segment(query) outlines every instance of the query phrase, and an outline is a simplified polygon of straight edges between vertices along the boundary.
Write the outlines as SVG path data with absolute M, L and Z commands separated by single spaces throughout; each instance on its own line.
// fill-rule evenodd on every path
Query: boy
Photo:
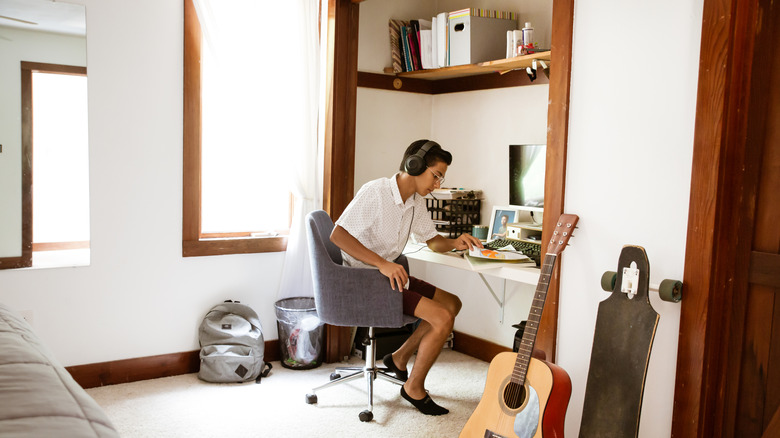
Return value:
M 425 389 L 425 378 L 452 330 L 455 318 L 462 305 L 458 297 L 421 280 L 409 276 L 402 266 L 393 262 L 401 253 L 410 235 L 414 233 L 419 241 L 425 241 L 430 249 L 439 252 L 464 249 L 482 246 L 479 240 L 468 234 L 463 234 L 453 240 L 437 234 L 423 197 L 442 185 L 453 156 L 434 141 L 419 140 L 412 143 L 406 150 L 398 173 L 389 178 L 382 178 L 366 183 L 359 191 L 337 221 L 330 238 L 341 249 L 345 266 L 376 268 L 389 279 L 392 288 L 403 294 L 403 312 L 422 319 L 417 329 L 399 349 L 383 358 L 383 362 L 400 379 L 406 381 L 400 391 L 402 396 L 425 415 L 442 415 L 450 412 L 434 402 Z M 407 363 L 416 350 L 417 355 L 410 375 L 406 370 Z

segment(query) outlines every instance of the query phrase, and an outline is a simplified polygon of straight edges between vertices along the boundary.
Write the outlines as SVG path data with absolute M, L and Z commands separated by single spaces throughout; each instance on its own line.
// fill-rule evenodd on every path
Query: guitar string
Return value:
M 511 409 L 518 409 L 524 392 L 524 382 L 512 382 L 510 377 L 510 380 L 502 392 L 501 397 L 502 401 Z M 496 413 L 499 417 L 497 422 L 498 430 L 505 431 L 508 425 L 510 430 L 514 431 L 514 424 L 515 418 L 510 415 L 501 415 L 501 412 Z M 542 268 L 542 278 L 551 274 L 556 258 L 554 254 L 547 254 L 545 258 L 545 262 Z M 527 376 L 530 366 L 531 352 L 525 365 L 525 380 L 527 380 Z M 538 300 L 546 297 L 546 287 L 544 293 L 539 295 L 545 295 L 544 297 L 537 297 Z M 522 360 L 519 356 L 516 361 Z M 525 397 L 529 396 L 526 392 Z

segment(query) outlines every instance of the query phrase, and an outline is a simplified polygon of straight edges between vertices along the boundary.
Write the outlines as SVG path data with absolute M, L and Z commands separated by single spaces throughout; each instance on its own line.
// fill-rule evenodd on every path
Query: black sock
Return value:
M 434 402 L 428 394 L 421 400 L 414 399 L 407 394 L 403 386 L 402 386 L 400 391 L 402 397 L 408 401 L 422 413 L 428 415 L 442 415 L 447 414 L 449 410 L 438 405 Z
M 408 380 L 408 372 L 405 370 L 400 370 L 395 364 L 392 358 L 392 354 L 388 352 L 388 354 L 384 356 L 383 361 L 384 365 L 392 372 L 393 372 L 398 379 L 404 381 Z

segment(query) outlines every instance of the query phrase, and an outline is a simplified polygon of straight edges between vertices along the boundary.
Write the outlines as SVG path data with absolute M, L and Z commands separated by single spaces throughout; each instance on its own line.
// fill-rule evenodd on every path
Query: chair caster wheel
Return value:
M 373 412 L 368 410 L 364 410 L 366 411 L 362 411 L 359 415 L 359 418 L 361 422 L 368 422 L 372 421 L 373 417 Z
M 318 402 L 317 395 L 315 394 L 306 394 L 306 403 L 309 404 L 315 404 Z
M 337 379 L 341 377 L 341 375 L 335 372 L 330 374 L 330 380 L 332 381 Z

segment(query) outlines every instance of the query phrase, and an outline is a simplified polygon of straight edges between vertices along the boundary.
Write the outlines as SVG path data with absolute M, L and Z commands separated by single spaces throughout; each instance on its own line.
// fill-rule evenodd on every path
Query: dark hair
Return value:
M 400 170 L 405 172 L 405 162 L 408 157 L 417 153 L 424 144 L 430 141 L 433 145 L 427 151 L 424 158 L 427 166 L 431 166 L 439 161 L 443 162 L 449 166 L 452 162 L 452 154 L 444 149 L 436 142 L 425 139 L 423 139 L 412 142 L 406 150 L 400 165 Z

